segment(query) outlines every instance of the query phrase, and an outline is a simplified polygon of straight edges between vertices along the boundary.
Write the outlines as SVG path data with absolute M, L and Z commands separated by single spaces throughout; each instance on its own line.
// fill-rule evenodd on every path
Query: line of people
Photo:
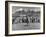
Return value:
M 20 17 L 16 18 L 13 23 L 40 23 L 40 19 L 37 17 L 31 17 L 23 16 L 22 18 Z

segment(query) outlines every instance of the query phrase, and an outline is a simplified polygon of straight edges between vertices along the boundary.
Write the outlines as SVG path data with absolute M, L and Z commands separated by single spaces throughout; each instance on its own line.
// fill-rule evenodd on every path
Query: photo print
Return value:
M 19 7 L 13 6 L 12 7 L 12 30 L 27 30 L 36 29 L 40 29 L 40 7 L 21 7 L 17 6 Z

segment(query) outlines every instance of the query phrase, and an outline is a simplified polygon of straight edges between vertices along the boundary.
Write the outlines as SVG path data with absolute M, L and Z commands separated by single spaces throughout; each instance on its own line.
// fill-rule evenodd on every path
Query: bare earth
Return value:
M 29 30 L 36 29 L 40 29 L 40 23 L 28 23 L 28 27 L 27 25 L 26 27 L 27 23 L 19 23 L 17 24 L 13 24 L 12 26 L 12 30 Z

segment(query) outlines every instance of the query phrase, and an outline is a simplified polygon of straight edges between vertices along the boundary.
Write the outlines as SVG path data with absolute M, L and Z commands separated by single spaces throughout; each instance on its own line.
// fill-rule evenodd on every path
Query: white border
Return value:
M 9 34 L 20 34 L 31 33 L 36 33 L 43 32 L 43 5 L 31 4 L 19 3 L 10 3 L 9 1 L 8 5 L 8 9 L 9 13 L 8 11 L 9 15 L 9 21 L 8 19 L 9 23 L 9 27 L 8 25 L 9 30 Z M 22 30 L 16 31 L 12 31 L 12 6 L 17 6 L 28 7 L 40 7 L 41 9 L 41 19 L 40 24 L 41 22 L 41 26 L 40 30 Z

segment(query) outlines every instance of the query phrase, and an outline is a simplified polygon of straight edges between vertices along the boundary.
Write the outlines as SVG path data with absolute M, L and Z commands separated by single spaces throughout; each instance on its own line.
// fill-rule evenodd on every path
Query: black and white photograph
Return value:
M 28 35 L 39 34 L 44 34 L 45 30 L 45 18 L 44 20 L 45 16 L 44 17 L 45 13 L 45 8 L 44 10 L 45 6 L 44 5 L 46 4 L 42 3 L 32 2 L 20 2 L 14 1 L 16 2 L 12 1 L 14 2 L 8 1 L 10 2 L 6 2 L 5 7 L 5 13 L 6 19 L 5 24 L 6 30 L 5 28 L 6 33 L 4 34 L 9 35 L 23 35 L 30 34 Z
M 21 7 L 17 6 L 19 7 L 13 6 L 12 7 L 12 30 L 29 30 L 36 29 L 40 29 L 40 7 Z

